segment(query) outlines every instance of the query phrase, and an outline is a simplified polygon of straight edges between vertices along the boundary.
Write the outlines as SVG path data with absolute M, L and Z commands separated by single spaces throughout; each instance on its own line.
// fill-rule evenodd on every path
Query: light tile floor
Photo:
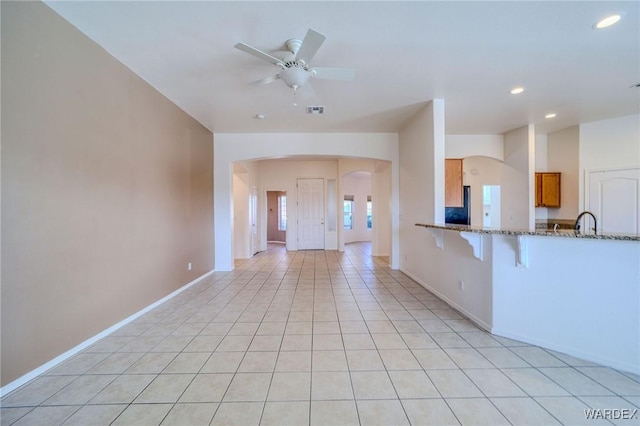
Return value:
M 277 245 L 249 260 L 239 262 L 235 271 L 216 273 L 1 399 L 1 425 L 10 425 L 315 425 L 384 424 L 444 425 L 449 424 L 478 425 L 523 424 L 557 425 L 640 424 L 636 410 L 640 408 L 640 377 L 530 345 L 492 335 L 482 331 L 401 272 L 388 269 L 387 260 L 370 256 L 370 244 L 349 244 L 343 253 L 332 251 L 287 252 Z M 613 410 L 595 412 L 600 418 L 586 420 L 585 409 Z

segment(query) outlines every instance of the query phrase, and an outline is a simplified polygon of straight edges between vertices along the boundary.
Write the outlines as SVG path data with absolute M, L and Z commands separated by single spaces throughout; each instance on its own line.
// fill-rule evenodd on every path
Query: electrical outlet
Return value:
M 192 269 L 192 264 L 193 263 L 189 262 L 187 267 L 188 271 L 191 271 Z

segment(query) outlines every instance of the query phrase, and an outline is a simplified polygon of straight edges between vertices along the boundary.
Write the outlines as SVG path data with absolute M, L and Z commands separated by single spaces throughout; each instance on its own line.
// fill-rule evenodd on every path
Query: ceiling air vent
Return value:
M 307 106 L 307 108 L 306 109 L 308 114 L 314 114 L 319 115 L 324 113 L 324 107 L 322 106 Z

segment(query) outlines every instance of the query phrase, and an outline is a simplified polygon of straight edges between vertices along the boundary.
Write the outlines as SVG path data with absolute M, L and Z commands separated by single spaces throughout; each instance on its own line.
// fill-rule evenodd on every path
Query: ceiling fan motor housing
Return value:
M 302 41 L 297 39 L 290 39 L 285 42 L 285 44 L 286 48 L 293 53 L 294 57 L 296 55 L 302 44 Z

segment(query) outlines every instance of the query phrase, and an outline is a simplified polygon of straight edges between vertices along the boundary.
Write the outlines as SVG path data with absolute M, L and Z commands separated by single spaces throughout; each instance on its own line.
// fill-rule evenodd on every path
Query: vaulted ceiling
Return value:
M 46 2 L 49 6 L 206 127 L 216 133 L 293 132 L 397 132 L 408 118 L 430 99 L 443 98 L 446 106 L 446 132 L 450 134 L 498 134 L 533 122 L 539 133 L 548 133 L 580 123 L 640 112 L 640 89 L 632 87 L 640 82 L 640 3 L 636 1 L 499 1 L 388 1 L 289 1 L 201 1 L 189 2 L 104 1 Z M 299 93 L 297 106 L 293 106 L 293 91 L 280 81 L 257 87 L 247 83 L 277 73 L 279 68 L 233 47 L 240 41 L 266 52 L 282 50 L 287 39 L 302 39 L 310 27 L 326 36 L 326 40 L 311 62 L 313 66 L 355 68 L 355 79 L 351 82 L 310 79 L 315 95 Z M 599 31 L 592 27 L 597 20 L 614 12 L 623 14 L 619 24 Z M 307 115 L 306 105 L 325 106 L 324 115 Z M 508 92 L 517 85 L 526 88 L 521 95 L 512 95 Z M 550 112 L 558 114 L 553 120 L 544 118 Z

